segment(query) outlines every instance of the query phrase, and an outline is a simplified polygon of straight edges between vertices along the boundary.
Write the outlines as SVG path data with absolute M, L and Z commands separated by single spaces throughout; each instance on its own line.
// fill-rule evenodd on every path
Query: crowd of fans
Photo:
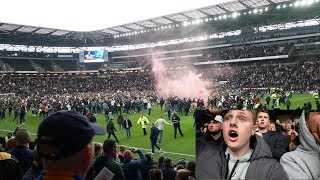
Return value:
M 210 110 L 200 110 L 196 112 L 197 134 L 196 150 L 197 158 L 196 175 L 197 179 L 241 179 L 246 178 L 261 179 L 316 179 L 320 177 L 320 171 L 318 170 L 320 166 L 319 155 L 319 132 L 317 132 L 311 127 L 320 123 L 320 113 L 307 110 L 303 111 L 286 111 L 246 110 L 231 110 L 221 111 L 213 109 Z M 284 118 L 288 116 L 292 118 Z
M 94 142 L 92 144 L 93 133 L 97 135 L 104 135 L 105 131 L 99 125 L 92 125 L 86 117 L 75 111 L 59 111 L 46 117 L 39 126 L 37 138 L 35 142 L 31 142 L 30 132 L 24 128 L 17 128 L 13 133 L 9 133 L 7 137 L 0 139 L 0 178 L 8 180 L 46 179 L 49 178 L 58 179 L 72 177 L 76 179 L 100 179 L 129 180 L 133 179 L 146 180 L 159 180 L 163 179 L 174 180 L 191 180 L 195 178 L 195 162 L 181 159 L 176 163 L 169 157 L 160 157 L 156 162 L 153 158 L 153 153 L 148 153 L 144 154 L 140 149 L 135 148 L 127 149 L 124 145 L 118 146 L 115 140 L 111 139 L 105 140 L 103 144 Z
M 279 44 L 260 46 L 256 46 L 250 45 L 232 48 L 216 49 L 209 49 L 204 52 L 201 58 L 198 59 L 199 62 L 210 61 L 224 60 L 239 59 L 246 58 L 261 57 L 270 56 L 283 55 L 287 55 L 290 49 L 290 48 L 294 45 L 290 43 L 287 43 L 283 44 Z

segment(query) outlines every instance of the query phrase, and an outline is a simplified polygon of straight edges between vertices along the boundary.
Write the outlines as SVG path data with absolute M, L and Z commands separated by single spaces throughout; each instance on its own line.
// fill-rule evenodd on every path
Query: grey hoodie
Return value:
M 246 168 L 245 179 L 257 179 L 261 180 L 284 179 L 288 179 L 286 174 L 279 162 L 272 158 L 272 154 L 270 149 L 267 143 L 260 137 L 260 136 L 256 135 L 251 137 L 250 142 L 250 146 L 253 151 L 250 158 L 248 159 L 249 167 L 240 165 L 239 167 L 235 166 L 234 171 L 239 174 L 241 171 L 245 171 Z M 226 144 L 223 144 L 220 152 L 215 153 L 212 155 L 207 157 L 205 162 L 201 162 L 203 163 L 202 169 L 197 169 L 196 174 L 196 179 L 211 179 L 209 180 L 216 179 L 227 179 L 229 174 L 235 175 L 230 169 L 229 171 L 229 166 L 230 156 L 226 155 Z
M 290 180 L 291 179 L 320 179 L 320 146 L 308 129 L 306 125 L 305 116 L 305 112 L 303 111 L 301 116 L 299 120 L 299 137 L 301 145 L 298 146 L 296 150 L 291 152 L 285 153 L 282 157 L 280 161 Z

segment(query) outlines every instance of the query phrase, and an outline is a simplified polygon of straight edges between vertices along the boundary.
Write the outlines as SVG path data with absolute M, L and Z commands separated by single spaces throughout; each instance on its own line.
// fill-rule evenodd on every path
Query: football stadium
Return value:
M 319 95 L 320 91 L 320 0 L 243 0 L 203 1 L 155 2 L 151 4 L 147 1 L 128 2 L 120 1 L 112 5 L 102 5 L 97 2 L 70 4 L 60 7 L 65 2 L 58 2 L 51 7 L 44 7 L 40 2 L 21 2 L 20 14 L 7 15 L 11 12 L 3 11 L 0 16 L 0 153 L 6 153 L 11 161 L 7 162 L 0 160 L 0 167 L 10 165 L 10 169 L 0 168 L 0 179 L 26 179 L 44 178 L 51 174 L 43 169 L 64 170 L 68 167 L 79 168 L 74 173 L 74 179 L 155 179 L 160 174 L 160 179 L 195 179 L 196 156 L 208 160 L 206 155 L 200 155 L 198 143 L 204 141 L 213 141 L 204 137 L 211 121 L 224 122 L 215 118 L 231 114 L 228 110 L 246 110 L 270 112 L 269 118 L 275 128 L 289 136 L 286 140 L 287 152 L 292 151 L 300 144 L 298 138 L 299 127 L 293 119 L 299 119 L 301 112 L 320 111 Z M 84 4 L 91 6 L 85 13 L 99 9 L 94 16 L 73 14 L 70 9 L 88 8 Z M 229 179 L 257 177 L 236 175 L 232 173 L 222 177 Z M 320 176 L 298 176 L 298 177 L 316 179 Z M 89 150 L 94 158 L 93 162 L 89 161 Z M 31 3 L 35 8 L 26 12 Z M 273 175 L 261 178 L 272 179 Z M 64 20 L 66 25 L 58 24 Z M 311 117 L 306 112 L 306 118 Z M 53 15 L 45 19 L 48 14 Z M 206 179 L 206 175 L 199 177 Z

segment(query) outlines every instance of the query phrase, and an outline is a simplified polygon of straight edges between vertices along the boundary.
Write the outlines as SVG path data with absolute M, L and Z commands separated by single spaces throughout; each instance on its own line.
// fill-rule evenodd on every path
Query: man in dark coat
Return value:
M 159 132 L 158 128 L 154 126 L 154 123 L 152 123 L 151 126 L 150 140 L 151 140 L 152 153 L 154 153 L 154 147 L 157 147 L 161 152 L 162 150 L 157 144 L 157 142 L 156 144 L 158 138 Z
M 164 168 L 161 169 L 163 175 L 163 179 L 168 180 L 175 180 L 176 176 L 176 171 L 175 171 L 173 166 L 172 163 L 172 159 L 170 157 L 166 157 L 164 160 Z
M 173 123 L 174 127 L 174 137 L 176 138 L 177 133 L 177 129 L 178 129 L 181 136 L 182 138 L 184 134 L 182 132 L 180 126 L 180 120 L 181 120 L 179 116 L 178 116 L 176 112 L 175 111 L 171 119 Z
M 115 131 L 117 131 L 114 126 L 114 124 L 112 120 L 111 118 L 107 125 L 107 129 L 106 127 L 108 135 L 108 139 L 110 139 L 110 137 L 112 134 L 117 142 L 118 144 L 119 142 L 114 132 Z
M 257 120 L 256 123 L 259 131 L 256 134 L 262 137 L 269 146 L 270 148 L 274 159 L 277 159 L 279 162 L 281 157 L 286 151 L 286 147 L 282 137 L 281 134 L 278 133 L 274 131 L 268 131 L 268 129 L 270 125 L 270 117 L 267 111 L 260 111 L 262 112 L 258 112 Z

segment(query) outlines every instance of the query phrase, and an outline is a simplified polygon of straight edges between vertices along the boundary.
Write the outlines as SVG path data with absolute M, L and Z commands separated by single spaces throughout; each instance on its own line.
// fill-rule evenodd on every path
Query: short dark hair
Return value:
M 115 147 L 116 149 L 116 141 L 112 139 L 107 139 L 109 140 L 105 140 L 103 145 L 103 149 L 104 153 L 112 153 L 114 149 Z
M 151 171 L 150 169 L 148 173 L 149 175 L 148 176 L 150 180 L 162 180 L 162 171 L 159 169 L 151 169 Z
M 172 163 L 172 159 L 170 157 L 166 157 L 165 159 L 164 157 L 164 164 L 166 165 L 170 165 Z
M 152 162 L 153 161 L 152 156 L 152 154 L 150 153 L 146 153 L 145 156 L 147 160 L 147 162 Z
M 164 157 L 162 155 L 160 158 L 159 156 L 158 163 L 163 163 L 164 159 Z

